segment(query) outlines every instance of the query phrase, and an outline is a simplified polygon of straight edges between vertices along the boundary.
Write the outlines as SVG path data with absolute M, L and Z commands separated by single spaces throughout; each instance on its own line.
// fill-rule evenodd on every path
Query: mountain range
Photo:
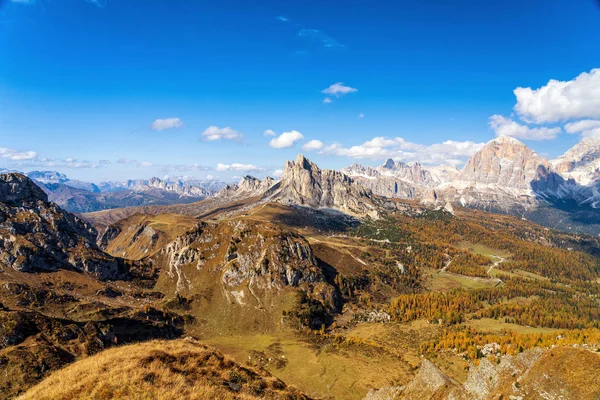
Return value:
M 541 224 L 565 230 L 574 230 L 596 234 L 600 232 L 597 208 L 600 204 L 600 195 L 598 191 L 600 172 L 600 139 L 585 139 L 556 160 L 547 160 L 516 139 L 502 135 L 490 141 L 471 157 L 460 171 L 453 166 L 424 166 L 417 162 L 410 165 L 389 160 L 383 165 L 375 168 L 355 164 L 342 171 L 375 194 L 388 197 L 418 200 L 425 204 L 450 204 L 496 212 L 512 214 L 531 219 Z
M 187 176 L 160 179 L 156 177 L 147 180 L 143 179 L 129 180 L 121 182 L 102 182 L 98 184 L 77 180 L 70 179 L 64 174 L 54 171 L 31 171 L 24 174 L 33 180 L 40 188 L 46 192 L 50 200 L 68 211 L 79 213 L 91 212 L 108 209 L 148 205 L 164 205 L 194 202 L 212 196 L 225 186 L 223 182 L 216 180 L 202 180 Z M 0 169 L 0 173 L 19 172 L 12 170 Z
M 446 193 L 442 176 L 454 174 L 453 185 L 487 179 L 491 188 L 513 186 L 516 192 L 499 192 L 502 200 L 531 190 L 533 201 L 524 207 L 536 207 L 565 185 L 574 185 L 519 142 L 500 138 L 487 144 L 462 171 L 388 162 L 372 171 L 396 171 L 406 183 L 420 178 L 424 193 L 409 200 L 383 196 L 343 172 L 321 168 L 302 155 L 286 163 L 280 180 L 245 177 L 210 197 L 188 204 L 148 205 L 74 215 L 54 204 L 38 183 L 19 173 L 0 174 L 0 364 L 9 372 L 0 376 L 0 400 L 27 392 L 25 398 L 39 398 L 41 393 L 54 393 L 55 397 L 82 398 L 106 379 L 108 398 L 128 393 L 164 393 L 207 386 L 219 398 L 236 398 L 247 392 L 259 398 L 464 398 L 493 399 L 502 394 L 530 399 L 539 390 L 553 394 L 553 398 L 596 398 L 600 390 L 594 371 L 600 369 L 597 292 L 600 238 L 548 229 L 519 218 L 470 209 Z M 124 385 L 108 377 L 111 368 L 90 369 L 90 365 L 122 365 L 130 378 Z M 127 348 L 127 355 L 109 347 L 156 338 L 171 339 L 185 337 L 185 341 L 153 342 Z M 56 378 L 80 386 L 79 394 L 51 382 Z M 185 375 L 183 387 L 172 388 L 167 381 Z M 81 370 L 88 370 L 86 384 L 78 378 Z M 425 199 L 427 191 L 435 192 L 433 204 Z M 541 182 L 528 189 L 527 180 Z M 72 363 L 56 375 L 45 376 Z M 524 165 L 528 174 L 515 172 Z
M 280 182 L 268 177 L 262 180 L 249 176 L 243 176 L 237 184 L 183 177 L 167 179 L 152 178 L 95 184 L 69 179 L 63 174 L 53 171 L 34 171 L 27 173 L 48 195 L 50 200 L 69 211 L 83 213 L 116 208 L 193 203 L 209 198 L 221 203 L 257 197 L 286 199 L 297 204 L 323 208 L 334 208 L 353 215 L 373 213 L 372 196 L 390 199 L 415 200 L 434 207 L 452 205 L 516 215 L 553 228 L 600 234 L 600 139 L 586 138 L 555 160 L 547 160 L 516 139 L 503 135 L 490 141 L 469 159 L 462 169 L 451 166 L 427 166 L 417 162 L 409 164 L 388 159 L 383 165 L 376 167 L 354 164 L 339 171 L 321 169 L 303 156 L 287 163 Z

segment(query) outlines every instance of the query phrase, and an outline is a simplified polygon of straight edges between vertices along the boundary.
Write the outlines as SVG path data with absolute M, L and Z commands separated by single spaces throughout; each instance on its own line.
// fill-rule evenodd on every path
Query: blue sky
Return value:
M 96 181 L 171 175 L 211 176 L 226 180 L 248 173 L 259 176 L 273 174 L 300 151 L 323 167 L 340 168 L 355 162 L 377 166 L 389 156 L 406 161 L 420 160 L 430 164 L 461 164 L 483 143 L 502 133 L 518 137 L 541 154 L 556 158 L 584 136 L 596 136 L 600 110 L 600 55 L 600 7 L 595 0 L 397 1 L 274 1 L 94 0 L 0 0 L 0 167 L 24 170 L 41 169 L 59 170 L 74 178 Z M 587 129 L 574 129 L 573 122 L 588 120 Z

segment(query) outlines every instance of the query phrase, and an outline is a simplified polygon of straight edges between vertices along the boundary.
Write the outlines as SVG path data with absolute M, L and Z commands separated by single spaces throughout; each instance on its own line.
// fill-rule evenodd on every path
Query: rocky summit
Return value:
M 287 161 L 280 182 L 265 194 L 279 202 L 317 208 L 332 208 L 352 214 L 377 214 L 372 198 L 372 192 L 364 187 L 342 172 L 326 169 L 322 170 L 315 164 L 299 153 L 295 161 Z
M 125 273 L 119 261 L 101 251 L 95 243 L 97 232 L 92 226 L 80 218 L 61 209 L 56 205 L 47 201 L 47 195 L 28 177 L 15 173 L 0 175 L 0 263 L 19 271 L 27 272 L 38 271 L 52 271 L 60 268 L 77 270 L 95 275 L 100 279 L 115 279 Z

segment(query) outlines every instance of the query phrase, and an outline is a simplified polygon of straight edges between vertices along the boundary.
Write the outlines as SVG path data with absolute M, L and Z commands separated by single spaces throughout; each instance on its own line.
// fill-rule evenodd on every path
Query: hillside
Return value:
M 45 363 L 64 351 L 70 356 L 50 364 L 53 370 L 94 353 L 76 350 L 99 338 L 103 349 L 126 342 L 161 337 L 192 336 L 231 356 L 237 362 L 268 370 L 272 375 L 312 396 L 359 399 L 375 388 L 407 386 L 417 375 L 424 356 L 457 388 L 469 381 L 469 369 L 489 358 L 493 365 L 523 352 L 560 346 L 568 353 L 576 346 L 593 351 L 600 346 L 599 263 L 600 241 L 594 237 L 551 230 L 522 219 L 455 206 L 433 207 L 414 201 L 389 200 L 357 188 L 355 182 L 344 174 L 324 173 L 306 159 L 289 164 L 291 176 L 306 176 L 299 180 L 284 177 L 263 194 L 230 203 L 214 198 L 195 204 L 166 207 L 178 213 L 134 214 L 102 228 L 97 251 L 108 250 L 106 257 L 123 257 L 131 275 L 109 282 L 97 281 L 93 275 L 61 270 L 39 276 L 5 267 L 4 281 L 19 284 L 2 298 L 8 317 L 27 327 L 25 338 L 18 335 L 21 329 L 12 331 L 6 353 L 12 370 L 35 371 L 37 367 L 25 367 L 35 355 Z M 99 336 L 80 334 L 65 343 L 46 326 L 72 326 L 77 332 L 92 321 L 111 328 Z M 34 375 L 12 374 L 4 384 L 13 393 L 21 393 L 46 375 L 38 371 Z M 27 358 L 19 359 L 18 346 L 30 346 Z M 54 302 L 31 301 L 53 295 Z M 251 187 L 263 184 L 246 178 Z M 143 332 L 132 328 L 143 321 Z
M 45 380 L 22 395 L 19 399 L 108 399 L 117 398 L 140 399 L 154 398 L 185 399 L 275 399 L 297 400 L 309 398 L 298 391 L 289 387 L 263 370 L 239 365 L 219 352 L 192 339 L 171 341 L 154 341 L 112 349 L 78 362 L 53 374 Z
M 600 389 L 600 384 L 597 379 L 600 372 L 600 355 L 587 350 L 563 348 L 554 348 L 546 351 L 540 349 L 530 350 L 517 355 L 504 357 L 500 362 L 494 363 L 484 357 L 479 363 L 470 365 L 467 380 L 461 384 L 447 376 L 428 360 L 424 360 L 415 378 L 407 386 L 397 387 L 389 387 L 370 391 L 364 400 L 402 400 L 417 399 L 421 400 L 440 399 L 474 399 L 481 400 L 501 398 L 539 398 L 541 394 L 546 399 L 596 399 Z

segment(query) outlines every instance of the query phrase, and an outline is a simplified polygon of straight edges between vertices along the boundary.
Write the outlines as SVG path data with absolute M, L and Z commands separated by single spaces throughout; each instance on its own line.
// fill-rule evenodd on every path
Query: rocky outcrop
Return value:
M 458 180 L 464 182 L 474 182 L 486 185 L 494 185 L 524 191 L 542 189 L 556 190 L 562 182 L 558 175 L 552 173 L 552 168 L 549 162 L 518 140 L 507 136 L 500 136 L 485 145 L 482 149 L 470 158 L 458 176 Z
M 233 199 L 248 198 L 257 196 L 261 196 L 277 183 L 277 181 L 270 177 L 265 177 L 262 181 L 254 177 L 248 175 L 241 178 L 238 184 L 233 184 L 227 185 L 216 194 L 215 197 L 225 199 Z
M 38 202 L 47 202 L 48 198 L 46 194 L 30 179 L 23 175 L 17 173 L 1 174 L 0 177 L 0 201 L 6 204 L 15 205 L 32 205 Z
M 600 139 L 596 138 L 585 138 L 561 156 L 551 162 L 555 170 L 564 176 L 571 177 L 581 184 L 584 185 L 594 182 L 598 171 L 600 167 Z
M 92 274 L 101 279 L 117 279 L 124 274 L 123 267 L 119 261 L 101 251 L 95 243 L 96 232 L 93 227 L 81 219 L 61 209 L 56 205 L 47 201 L 47 195 L 28 178 L 23 175 L 13 173 L 0 176 L 0 263 L 23 272 L 38 270 L 52 271 L 61 268 L 73 269 Z
M 420 199 L 427 190 L 436 186 L 441 183 L 449 181 L 456 178 L 458 171 L 455 167 L 449 166 L 423 167 L 418 161 L 410 165 L 402 162 L 396 162 L 392 159 L 388 159 L 383 165 L 375 168 L 358 164 L 354 164 L 349 167 L 341 170 L 346 174 L 377 195 L 388 197 L 406 199 Z
M 173 278 L 181 276 L 180 270 L 183 266 L 193 264 L 197 270 L 206 269 L 208 264 L 218 265 L 222 284 L 227 287 L 234 288 L 243 284 L 252 284 L 262 289 L 274 289 L 279 290 L 286 286 L 295 286 L 325 281 L 323 273 L 319 267 L 310 247 L 304 238 L 292 232 L 283 230 L 271 224 L 260 224 L 255 221 L 240 221 L 213 224 L 201 223 L 163 248 L 160 254 L 166 257 L 169 275 Z M 182 288 L 180 281 L 176 286 Z
M 369 214 L 376 215 L 377 211 L 372 198 L 372 192 L 364 187 L 342 172 L 331 170 L 322 170 L 315 164 L 300 154 L 295 161 L 287 161 L 281 180 L 278 184 L 265 194 L 269 198 L 285 204 L 294 204 L 316 208 L 331 208 L 355 215 L 364 215 Z
M 187 298 L 199 294 L 213 293 L 207 297 L 206 312 L 226 312 L 232 315 L 244 314 L 250 319 L 256 318 L 271 327 L 280 323 L 281 315 L 272 313 L 274 304 L 281 304 L 290 292 L 304 293 L 307 300 L 320 306 L 314 308 L 330 313 L 337 311 L 338 302 L 335 288 L 327 282 L 323 269 L 318 263 L 308 242 L 301 236 L 270 222 L 249 220 L 243 217 L 215 222 L 202 222 L 167 245 L 152 258 L 153 265 L 162 269 L 158 285 Z M 317 328 L 325 321 L 321 318 L 311 320 Z M 248 322 L 231 320 L 232 327 Z M 249 312 L 256 309 L 261 310 L 258 314 Z M 228 310 L 222 310 L 224 301 Z
M 455 180 L 435 186 L 436 201 L 450 202 L 480 209 L 513 213 L 518 213 L 533 209 L 550 200 L 571 194 L 574 189 L 572 183 L 566 181 L 554 171 L 550 163 L 518 140 L 505 136 L 501 136 L 489 142 L 478 152 L 471 157 Z M 428 201 L 432 200 L 430 195 Z
M 410 399 L 429 400 L 437 399 L 460 400 L 489 400 L 502 398 L 517 399 L 542 398 L 547 399 L 598 398 L 597 379 L 592 371 L 597 371 L 600 364 L 600 356 L 587 350 L 568 347 L 559 347 L 550 349 L 534 348 L 515 355 L 505 355 L 495 362 L 483 357 L 470 365 L 466 381 L 462 385 L 450 378 L 429 360 L 424 360 L 416 376 L 405 386 L 396 386 L 373 389 L 366 395 L 365 400 L 406 400 Z

